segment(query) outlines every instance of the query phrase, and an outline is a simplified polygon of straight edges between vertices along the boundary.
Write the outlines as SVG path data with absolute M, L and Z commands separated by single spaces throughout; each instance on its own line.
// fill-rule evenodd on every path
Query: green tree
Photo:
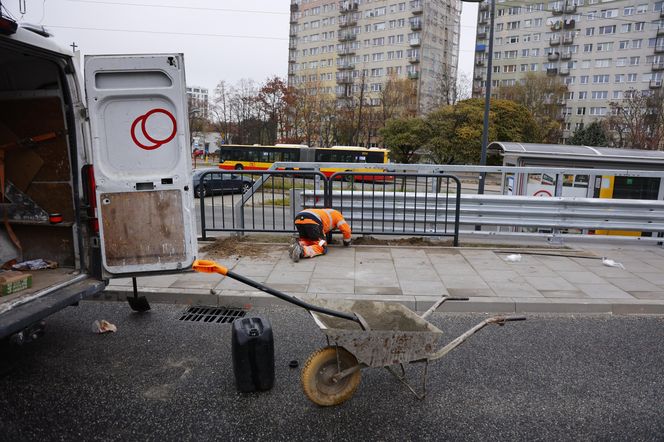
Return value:
M 380 129 L 380 134 L 383 138 L 384 144 L 390 151 L 391 160 L 397 163 L 402 163 L 407 164 L 415 162 L 417 158 L 417 152 L 427 141 L 430 137 L 429 125 L 421 118 L 401 118 L 387 121 L 384 128 Z
M 474 164 L 479 162 L 481 151 L 481 140 L 483 128 L 484 100 L 480 99 L 467 99 L 450 106 L 444 106 L 427 116 L 426 122 L 429 129 L 430 137 L 426 142 L 425 148 L 431 161 L 438 164 Z M 493 99 L 491 103 L 489 118 L 489 141 L 493 140 L 525 142 L 540 142 L 538 127 L 531 113 L 523 106 L 509 100 Z
M 574 145 L 601 146 L 608 146 L 608 137 L 604 125 L 599 122 L 593 122 L 583 128 L 576 130 L 573 135 L 568 141 L 568 144 Z

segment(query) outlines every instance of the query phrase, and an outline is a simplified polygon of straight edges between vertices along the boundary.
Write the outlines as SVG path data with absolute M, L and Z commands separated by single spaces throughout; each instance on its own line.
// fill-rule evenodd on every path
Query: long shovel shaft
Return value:
M 226 276 L 248 285 L 262 291 L 288 302 L 308 310 L 356 322 L 356 323 L 361 324 L 355 315 L 328 309 L 310 304 L 300 299 L 264 285 L 229 270 L 227 271 Z

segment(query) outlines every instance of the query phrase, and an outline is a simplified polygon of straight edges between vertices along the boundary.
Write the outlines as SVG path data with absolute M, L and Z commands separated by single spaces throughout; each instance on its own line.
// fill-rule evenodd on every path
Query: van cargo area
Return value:
M 1 177 L 4 181 L 0 225 L 0 264 L 7 268 L 14 262 L 42 259 L 53 263 L 57 268 L 25 271 L 33 276 L 31 287 L 0 297 L 0 313 L 6 311 L 10 305 L 27 301 L 50 289 L 55 289 L 83 279 L 81 272 L 83 249 L 80 230 L 85 227 L 80 219 L 79 194 L 82 190 L 79 184 L 80 169 L 75 147 L 76 137 L 68 123 L 67 115 L 73 111 L 65 98 L 70 96 L 64 73 L 66 63 L 55 54 L 42 55 L 20 47 L 14 48 L 4 42 L 0 42 L 0 159 Z

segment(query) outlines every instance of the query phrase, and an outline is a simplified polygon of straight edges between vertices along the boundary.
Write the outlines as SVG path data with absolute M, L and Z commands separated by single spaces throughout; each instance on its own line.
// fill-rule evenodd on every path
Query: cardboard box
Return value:
M 32 275 L 29 273 L 17 271 L 0 271 L 0 296 L 4 296 L 12 294 L 31 287 L 32 285 Z

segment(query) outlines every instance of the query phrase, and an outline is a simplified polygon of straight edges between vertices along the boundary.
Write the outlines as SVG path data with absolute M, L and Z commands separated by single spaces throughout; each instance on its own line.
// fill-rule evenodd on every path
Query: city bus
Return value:
M 385 164 L 389 163 L 388 150 L 379 148 L 368 148 L 353 146 L 334 146 L 329 148 L 309 147 L 305 145 L 278 144 L 273 146 L 253 145 L 223 145 L 219 150 L 220 161 L 219 168 L 226 170 L 267 170 L 276 162 L 300 162 L 339 163 L 376 164 Z M 386 169 L 372 169 L 360 167 L 347 168 L 321 168 L 321 172 L 328 177 L 334 173 L 347 171 L 358 172 L 384 172 Z M 368 181 L 376 178 L 369 176 L 355 176 L 355 179 Z M 391 177 L 376 177 L 381 181 Z

